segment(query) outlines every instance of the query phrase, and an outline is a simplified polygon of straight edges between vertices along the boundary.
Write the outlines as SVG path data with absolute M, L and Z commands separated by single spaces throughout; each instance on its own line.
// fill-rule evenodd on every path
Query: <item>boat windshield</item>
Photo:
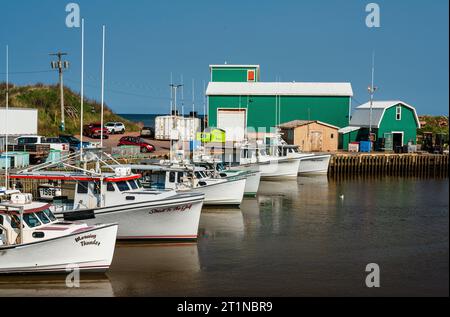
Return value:
M 29 226 L 27 227 L 33 228 L 42 225 L 42 224 L 39 220 L 34 213 L 30 213 L 28 214 L 24 214 L 23 217 L 24 222 Z
M 126 181 L 120 181 L 122 182 L 117 182 L 116 184 L 119 190 L 119 191 L 123 192 L 125 191 L 129 191 L 130 189 Z
M 49 209 L 47 209 L 43 211 L 44 213 L 48 218 L 49 219 L 53 222 L 57 220 L 57 219 Z
M 134 190 L 138 189 L 138 187 L 135 181 L 133 180 L 131 180 L 127 182 L 129 183 L 129 184 L 132 189 Z
M 50 221 L 49 218 L 47 218 L 43 211 L 40 211 L 35 213 L 38 218 L 43 224 L 47 224 L 51 222 Z

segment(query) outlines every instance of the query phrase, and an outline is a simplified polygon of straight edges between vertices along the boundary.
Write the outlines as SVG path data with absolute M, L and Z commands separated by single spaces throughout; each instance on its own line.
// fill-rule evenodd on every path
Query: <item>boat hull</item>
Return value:
M 262 164 L 260 165 L 261 177 L 262 180 L 272 180 L 289 179 L 293 179 L 297 178 L 300 163 L 300 159 L 296 158 L 289 158 L 291 159 L 275 160 L 269 163 Z
M 111 225 L 100 225 L 84 231 L 56 238 L 33 243 L 15 246 L 0 247 L 0 274 L 50 273 L 67 273 L 76 268 L 81 271 L 104 272 L 109 268 L 113 257 L 118 226 L 115 224 Z
M 300 174 L 327 174 L 328 172 L 330 162 L 331 158 L 331 155 L 315 155 L 313 156 L 305 157 L 300 159 L 300 164 L 298 172 Z
M 201 193 L 205 195 L 204 205 L 240 205 L 243 199 L 246 185 L 246 178 L 242 178 L 237 180 L 231 180 L 224 182 L 217 183 L 210 185 L 199 187 L 197 187 L 191 191 Z
M 260 182 L 261 178 L 261 173 L 259 172 L 249 172 L 247 175 L 247 179 L 244 194 L 246 196 L 256 196 L 259 189 Z
M 198 229 L 203 201 L 203 195 L 176 195 L 172 198 L 167 198 L 163 200 L 128 204 L 95 209 L 91 211 L 93 217 L 85 216 L 90 212 L 81 210 L 65 213 L 65 218 L 69 220 L 82 220 L 89 224 L 114 222 L 119 224 L 119 228 L 117 238 L 119 240 L 196 240 L 198 235 Z M 81 218 L 76 218 L 78 213 Z
M 242 165 L 235 167 L 229 168 L 231 169 L 224 172 L 228 175 L 232 177 L 235 173 L 240 173 L 245 172 L 246 180 L 247 178 L 244 192 L 244 196 L 252 197 L 256 196 L 260 186 L 261 174 L 259 170 L 259 166 L 255 164 L 256 165 Z

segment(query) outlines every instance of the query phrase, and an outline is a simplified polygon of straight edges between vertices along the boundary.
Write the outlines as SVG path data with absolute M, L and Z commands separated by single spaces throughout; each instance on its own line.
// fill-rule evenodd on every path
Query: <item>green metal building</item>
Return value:
M 359 128 L 358 130 L 352 129 L 348 130 L 350 134 L 346 137 L 347 133 L 343 133 L 343 149 L 349 148 L 347 143 L 357 141 L 364 141 L 368 139 L 369 131 L 369 127 L 372 126 L 372 133 L 374 133 L 376 138 L 375 143 L 375 149 L 392 151 L 409 143 L 416 144 L 417 135 L 417 131 L 420 127 L 420 123 L 415 108 L 402 101 L 375 101 L 372 105 L 372 124 L 370 124 L 370 109 L 371 107 L 369 102 L 356 108 L 352 116 L 350 123 L 350 127 Z M 344 128 L 342 132 L 346 132 Z
M 256 65 L 210 65 L 211 79 L 206 93 L 208 98 L 208 126 L 217 127 L 227 131 L 227 140 L 233 139 L 238 140 L 244 137 L 244 131 L 252 129 L 260 132 L 264 131 L 268 133 L 277 125 L 295 120 L 315 120 L 339 127 L 344 127 L 349 125 L 351 106 L 352 88 L 350 83 L 332 83 L 260 82 L 260 67 Z

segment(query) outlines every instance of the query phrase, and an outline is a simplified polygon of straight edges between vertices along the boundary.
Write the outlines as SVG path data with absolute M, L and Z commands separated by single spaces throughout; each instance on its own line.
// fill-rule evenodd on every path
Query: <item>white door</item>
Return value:
M 226 131 L 226 141 L 234 141 L 239 142 L 245 140 L 246 120 L 246 109 L 219 109 L 218 112 L 217 128 L 221 129 Z

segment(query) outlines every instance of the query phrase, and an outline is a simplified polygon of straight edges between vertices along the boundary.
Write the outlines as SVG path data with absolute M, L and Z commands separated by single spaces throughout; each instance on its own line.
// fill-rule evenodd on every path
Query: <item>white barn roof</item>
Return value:
M 206 94 L 209 96 L 216 96 L 220 95 L 225 96 L 229 95 L 232 96 L 259 96 L 276 96 L 274 95 L 283 96 L 346 96 L 350 97 L 353 96 L 353 91 L 350 83 L 308 83 L 304 82 L 300 83 L 285 83 L 249 82 L 210 82 L 208 86 Z
M 396 106 L 400 104 L 412 110 L 414 114 L 418 128 L 420 128 L 420 124 L 417 113 L 415 108 L 402 101 L 374 101 L 372 108 L 372 127 L 376 128 L 380 128 L 379 127 L 384 116 L 386 110 L 392 107 Z M 350 123 L 350 126 L 361 127 L 370 127 L 370 102 L 368 102 L 358 107 L 357 107 L 353 113 Z

